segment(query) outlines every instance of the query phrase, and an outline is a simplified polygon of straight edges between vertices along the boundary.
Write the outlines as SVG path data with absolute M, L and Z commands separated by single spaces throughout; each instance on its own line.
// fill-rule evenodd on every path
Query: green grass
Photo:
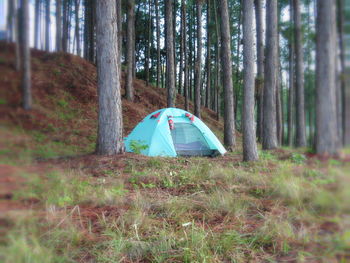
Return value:
M 0 262 L 78 262 L 82 257 L 93 258 L 95 262 L 114 262 L 117 258 L 124 262 L 136 261 L 160 262 L 277 262 L 285 257 L 293 257 L 299 262 L 308 262 L 321 259 L 325 262 L 346 262 L 345 257 L 350 249 L 349 232 L 347 217 L 350 213 L 350 208 L 346 200 L 350 200 L 349 179 L 350 165 L 331 158 L 328 162 L 308 161 L 302 152 L 288 150 L 289 155 L 281 160 L 277 153 L 260 151 L 260 160 L 252 163 L 234 162 L 222 162 L 222 158 L 126 158 L 102 157 L 97 163 L 79 163 L 73 167 L 55 169 L 55 165 L 47 171 L 40 173 L 22 171 L 21 175 L 26 183 L 14 194 L 13 201 L 22 202 L 33 200 L 40 209 L 21 216 L 7 215 L 14 224 L 8 228 L 0 243 Z M 27 164 L 36 165 L 35 159 L 39 157 L 46 159 L 67 154 L 76 154 L 80 149 L 61 142 L 56 142 L 44 133 L 30 132 L 24 144 L 34 142 L 35 148 L 9 145 L 0 151 L 0 162 L 11 160 L 13 149 L 24 156 L 18 157 L 16 162 L 28 159 Z M 95 177 L 95 171 L 99 171 L 99 177 Z M 235 156 L 238 152 L 229 154 Z

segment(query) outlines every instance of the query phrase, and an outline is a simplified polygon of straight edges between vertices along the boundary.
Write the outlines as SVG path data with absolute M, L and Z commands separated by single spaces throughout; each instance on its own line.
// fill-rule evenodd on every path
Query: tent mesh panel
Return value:
M 197 127 L 191 124 L 187 123 L 175 123 L 175 129 L 171 130 L 171 133 L 175 148 L 176 151 L 179 156 L 212 156 L 216 151 L 211 150 L 203 135 Z

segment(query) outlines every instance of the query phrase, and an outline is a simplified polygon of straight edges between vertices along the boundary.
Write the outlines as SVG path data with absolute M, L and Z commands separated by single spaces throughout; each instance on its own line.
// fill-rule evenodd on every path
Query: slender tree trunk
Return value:
M 156 85 L 158 89 L 160 86 L 161 63 L 160 44 L 160 22 L 159 13 L 158 0 L 154 0 L 155 9 L 156 15 L 156 27 L 157 45 L 157 76 Z
M 79 23 L 80 25 L 79 14 L 80 0 L 75 0 L 75 33 L 77 48 L 77 55 L 80 56 L 81 56 L 80 38 L 80 28 Z
M 132 101 L 134 100 L 133 74 L 133 69 L 134 65 L 133 60 L 135 50 L 134 35 L 133 37 L 134 32 L 135 22 L 135 15 L 134 10 L 135 6 L 135 2 L 134 0 L 130 0 L 127 4 L 127 13 L 128 11 L 127 20 L 127 67 L 126 86 L 125 88 L 127 100 Z
M 278 30 L 277 29 L 277 0 L 268 0 L 266 7 L 266 53 L 264 87 L 263 112 L 263 146 L 262 144 L 264 150 L 273 149 L 277 147 L 277 137 L 276 114 L 276 93 L 277 71 L 278 66 L 277 61 L 278 44 L 277 37 Z
M 182 36 L 182 40 L 183 48 L 182 53 L 183 51 L 184 66 L 183 71 L 184 69 L 184 85 L 183 87 L 185 100 L 185 104 L 184 106 L 186 111 L 190 110 L 189 109 L 188 87 L 188 66 L 187 47 L 187 35 L 186 28 L 187 30 L 186 15 L 186 1 L 182 0 L 181 5 L 181 20 Z
M 184 64 L 184 36 L 186 28 L 183 28 L 183 21 L 182 4 L 181 6 L 181 16 L 180 35 L 180 50 L 179 69 L 179 73 L 178 90 L 178 94 L 182 94 L 183 82 Z
M 119 69 L 121 72 L 122 51 L 123 27 L 122 29 L 123 24 L 122 15 L 122 1 L 120 0 L 116 0 L 116 7 L 117 21 L 118 39 L 118 46 L 117 44 L 118 52 L 118 59 Z M 121 78 L 121 73 L 119 75 Z
M 39 47 L 39 43 L 40 19 L 40 0 L 35 0 L 35 10 L 34 27 L 34 46 L 37 50 Z
M 197 52 L 195 70 L 195 105 L 194 114 L 199 118 L 201 118 L 201 77 L 202 55 L 202 5 L 201 0 L 197 0 L 197 4 L 196 2 L 197 8 Z
M 68 0 L 63 0 L 63 29 L 62 44 L 62 48 L 64 52 L 67 52 L 68 50 L 68 15 Z
M 301 26 L 301 15 L 300 11 L 301 5 L 299 0 L 293 0 L 294 19 L 295 49 L 296 67 L 295 71 L 296 75 L 296 147 L 306 147 L 306 138 L 305 115 L 304 89 L 304 64 L 302 43 L 303 43 L 302 37 Z
M 211 13 L 211 1 L 209 0 L 207 0 L 207 66 L 207 71 L 206 69 L 207 75 L 206 90 L 205 103 L 205 107 L 209 108 L 210 106 L 210 100 L 211 82 L 211 29 L 210 31 L 211 27 L 210 25 L 211 21 L 210 11 Z
M 345 117 L 346 108 L 345 106 L 346 102 L 345 97 L 346 99 L 346 95 L 345 70 L 345 51 L 344 28 L 344 0 L 337 0 L 337 14 L 338 24 L 337 22 L 338 28 L 339 43 L 340 55 L 340 74 L 339 78 L 340 84 L 341 103 L 340 112 L 340 125 L 339 125 L 341 130 L 340 134 L 342 135 L 341 139 L 343 146 L 345 143 L 345 128 L 346 116 Z
M 257 116 L 257 135 L 260 141 L 262 140 L 262 136 L 263 110 L 263 95 L 264 73 L 264 55 L 263 32 L 263 27 L 262 4 L 262 0 L 254 0 L 255 7 L 256 23 L 256 28 L 257 62 L 257 81 L 256 79 L 257 87 L 257 109 L 258 107 Z
M 336 41 L 334 37 L 334 32 L 336 20 L 335 15 L 335 4 L 333 0 L 317 0 L 317 15 L 316 64 L 316 93 L 316 153 L 325 155 L 337 153 L 339 146 L 337 130 L 336 97 L 336 93 L 335 89 L 336 85 L 335 72 L 335 59 Z
M 220 47 L 219 49 L 220 41 L 220 30 L 219 26 L 218 15 L 217 0 L 214 0 L 214 14 L 215 22 L 216 28 L 215 26 L 216 40 L 216 54 L 215 52 L 216 60 L 215 62 L 216 64 L 215 92 L 215 97 L 214 106 L 216 114 L 216 118 L 219 122 L 220 116 L 220 89 L 221 80 L 220 77 Z
M 234 104 L 234 113 L 235 121 L 237 120 L 238 110 L 238 104 L 240 96 L 240 84 L 239 86 L 240 78 L 240 73 L 239 69 L 240 59 L 241 50 L 240 52 L 241 42 L 241 34 L 242 14 L 242 10 L 241 8 L 242 4 L 242 0 L 239 0 L 240 6 L 239 10 L 238 25 L 237 47 L 236 62 L 235 82 L 235 89 L 233 90 Z
M 295 91 L 294 64 L 294 55 L 295 57 L 294 50 L 294 46 L 295 46 L 293 33 L 290 34 L 289 45 L 289 82 L 288 103 L 288 144 L 290 147 L 293 146 L 293 142 L 294 118 L 294 95 Z M 293 23 L 293 7 L 291 2 L 290 9 L 290 18 L 291 26 Z
M 15 16 L 14 21 L 15 19 L 15 31 L 16 43 L 15 48 L 16 60 L 15 67 L 16 71 L 20 71 L 21 69 L 23 58 L 22 60 L 23 54 L 20 53 L 22 52 L 21 43 L 23 42 L 22 38 L 22 34 L 23 28 L 21 22 L 21 11 L 19 6 L 21 2 L 18 2 L 22 0 L 15 0 L 14 2 Z
M 56 3 L 56 51 L 60 52 L 61 50 L 62 52 L 62 0 L 57 0 Z
M 172 1 L 165 1 L 165 24 L 166 46 L 166 77 L 167 99 L 167 107 L 169 108 L 175 106 L 175 72 L 174 43 L 173 36 L 174 38 L 173 25 L 173 5 Z
M 255 120 L 254 115 L 254 91 L 255 87 L 254 82 L 254 60 L 253 37 L 253 0 L 243 0 L 243 51 L 244 73 L 244 90 L 243 113 L 243 157 L 244 161 L 253 161 L 258 159 L 258 153 L 257 149 L 255 129 L 254 124 Z
M 152 19 L 151 4 L 151 0 L 147 0 L 149 1 L 148 6 L 148 30 L 147 28 L 148 33 L 148 37 L 146 49 L 146 53 L 145 70 L 146 80 L 146 84 L 148 87 L 150 80 L 150 59 L 151 41 L 151 33 L 152 35 L 151 29 Z
M 15 26 L 15 22 L 14 17 L 15 19 L 15 14 L 16 10 L 15 9 L 15 5 L 13 0 L 9 0 L 11 1 L 8 1 L 8 7 L 7 5 L 8 10 L 7 19 L 7 40 L 10 42 L 15 42 L 15 33 L 16 29 Z
M 122 130 L 123 126 L 120 87 L 120 81 L 118 65 L 118 49 L 114 47 L 118 40 L 118 32 L 117 28 L 115 0 L 98 0 L 96 3 L 96 10 L 97 54 L 98 91 L 99 105 L 98 143 L 97 144 L 96 152 L 101 155 L 113 155 L 123 152 L 123 141 Z
M 283 128 L 282 107 L 282 100 L 281 96 L 282 90 L 282 76 L 281 72 L 280 55 L 280 41 L 279 26 L 280 22 L 281 14 L 280 8 L 278 8 L 278 14 L 277 31 L 278 29 L 277 36 L 277 44 L 278 42 L 277 49 L 277 59 L 276 80 L 276 124 L 278 145 L 282 145 L 283 133 Z
M 89 54 L 90 55 L 89 60 L 93 63 L 95 63 L 96 55 L 95 57 L 96 52 L 95 45 L 96 41 L 95 36 L 95 29 L 96 17 L 95 12 L 96 8 L 96 4 L 98 0 L 90 0 L 91 2 L 90 6 L 91 8 L 90 15 L 91 17 L 89 21 L 90 21 L 89 39 L 90 45 L 89 44 L 90 49 Z
M 45 13 L 45 21 L 46 19 L 45 26 L 45 51 L 49 52 L 50 50 L 50 16 L 50 6 L 51 2 L 50 0 L 46 0 L 45 3 L 46 10 Z
M 29 42 L 30 42 L 29 21 L 29 5 L 28 0 L 21 0 L 20 13 L 21 35 L 21 45 L 20 43 L 21 51 L 21 83 L 23 99 L 22 103 L 25 110 L 30 110 L 32 107 L 31 80 L 31 67 L 30 58 L 31 60 Z
M 229 23 L 228 8 L 227 0 L 220 0 L 219 4 L 221 31 L 221 53 L 222 79 L 224 90 L 224 143 L 230 151 L 235 145 L 235 129 L 234 106 L 232 74 L 231 46 L 231 40 Z

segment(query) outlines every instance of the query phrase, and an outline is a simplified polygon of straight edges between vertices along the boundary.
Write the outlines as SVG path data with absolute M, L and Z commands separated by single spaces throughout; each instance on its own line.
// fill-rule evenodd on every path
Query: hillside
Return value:
M 96 138 L 96 70 L 94 66 L 82 59 L 72 55 L 32 51 L 34 109 L 26 113 L 20 108 L 19 74 L 14 71 L 14 51 L 11 45 L 0 43 L 0 262 L 8 263 L 109 262 L 239 262 L 350 262 L 350 190 L 350 158 L 346 149 L 339 158 L 320 158 L 309 153 L 308 149 L 297 149 L 283 148 L 272 151 L 259 151 L 259 161 L 249 163 L 242 162 L 241 137 L 235 150 L 221 157 L 213 158 L 172 158 L 148 157 L 130 153 L 114 156 L 97 156 L 93 154 Z M 128 133 L 143 117 L 154 110 L 165 107 L 165 90 L 147 86 L 140 80 L 135 80 L 136 98 L 134 104 L 123 100 L 124 134 Z M 215 114 L 205 108 L 203 115 L 205 122 L 221 137 L 223 123 L 215 121 Z M 182 105 L 184 99 L 179 95 L 176 100 Z
M 71 147 L 76 146 L 84 149 L 83 153 L 92 152 L 96 137 L 97 127 L 97 78 L 95 66 L 83 59 L 74 55 L 59 53 L 48 53 L 36 50 L 32 50 L 32 84 L 34 107 L 29 113 L 20 108 L 21 94 L 19 86 L 20 80 L 20 74 L 14 70 L 15 64 L 14 46 L 0 41 L 0 122 L 4 124 L 18 126 L 29 132 L 38 132 L 49 140 L 56 141 Z M 144 81 L 136 79 L 134 83 L 135 87 L 135 102 L 129 102 L 123 98 L 123 110 L 124 136 L 127 136 L 137 123 L 150 113 L 158 109 L 166 108 L 166 90 L 150 86 L 146 86 Z M 215 112 L 204 108 L 203 113 L 203 119 L 216 133 L 220 137 L 223 126 L 221 122 L 216 121 Z M 181 108 L 184 104 L 184 97 L 177 95 L 176 104 Z M 124 78 L 121 85 L 124 87 Z M 192 102 L 189 108 L 193 109 Z M 122 89 L 122 96 L 125 90 Z

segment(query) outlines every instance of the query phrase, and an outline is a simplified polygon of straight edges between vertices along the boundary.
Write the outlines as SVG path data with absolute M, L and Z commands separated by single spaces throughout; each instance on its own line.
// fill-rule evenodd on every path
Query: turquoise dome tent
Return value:
M 171 157 L 182 156 L 210 156 L 223 155 L 226 151 L 220 142 L 211 130 L 198 118 L 188 112 L 181 109 L 173 108 L 166 108 L 155 111 L 143 119 L 125 139 L 126 152 L 134 152 L 149 156 L 167 156 Z

